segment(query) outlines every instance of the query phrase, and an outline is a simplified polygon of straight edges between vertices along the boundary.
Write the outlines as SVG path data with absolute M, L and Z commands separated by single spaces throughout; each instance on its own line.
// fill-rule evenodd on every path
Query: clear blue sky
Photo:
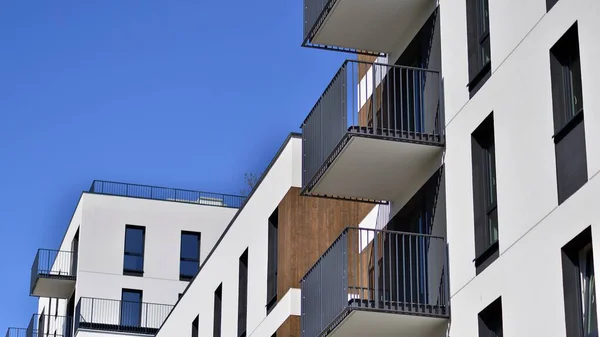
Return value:
M 353 56 L 300 47 L 302 31 L 302 0 L 212 1 L 182 0 L 156 1 L 126 0 L 46 1 L 4 0 L 0 2 L 0 236 L 1 277 L 0 282 L 0 336 L 10 326 L 25 327 L 35 310 L 36 300 L 28 295 L 31 265 L 38 248 L 57 248 L 82 190 L 89 188 L 93 178 L 231 193 L 237 193 L 242 188 L 244 171 L 261 173 L 290 131 L 299 131 L 298 127 L 343 60 Z

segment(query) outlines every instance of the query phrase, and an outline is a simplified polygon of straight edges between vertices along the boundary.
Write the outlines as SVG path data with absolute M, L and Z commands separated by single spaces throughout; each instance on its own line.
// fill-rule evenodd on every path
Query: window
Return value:
M 546 0 L 547 10 L 548 11 L 550 11 L 554 5 L 559 1 L 557 0 Z
M 479 337 L 503 337 L 502 318 L 502 309 L 501 298 L 498 298 L 479 313 L 478 317 L 479 331 Z
M 496 186 L 495 148 L 494 135 L 493 114 L 490 114 L 472 134 L 472 164 L 473 186 L 473 197 L 475 228 L 475 241 L 476 255 L 475 264 L 478 274 L 482 271 L 498 257 L 498 218 Z
M 214 297 L 214 314 L 213 333 L 213 337 L 220 337 L 221 335 L 221 326 L 222 304 L 222 284 L 220 284 L 218 288 L 215 290 Z
M 198 332 L 199 328 L 199 316 L 196 316 L 196 317 L 192 323 L 192 337 L 197 337 L 199 336 Z
M 488 0 L 467 0 L 467 26 L 469 75 L 469 82 L 468 87 L 471 98 L 476 93 L 491 75 L 491 47 L 489 27 L 489 17 Z
M 140 290 L 122 289 L 120 326 L 131 327 L 140 327 L 142 310 L 142 291 Z
M 124 257 L 124 274 L 138 276 L 143 276 L 144 255 L 145 227 L 126 225 Z
M 595 279 L 593 255 L 591 230 L 589 227 L 581 233 L 562 248 L 563 288 L 567 337 L 580 337 L 597 336 L 598 330 L 595 297 Z
M 239 273 L 238 282 L 239 286 L 238 297 L 238 337 L 246 337 L 247 309 L 248 276 L 248 249 L 246 249 L 239 259 Z
M 178 296 L 178 300 L 182 298 L 181 297 L 183 296 L 183 293 L 179 293 Z
M 180 280 L 191 280 L 195 276 L 199 269 L 200 253 L 200 233 L 182 231 L 181 238 L 180 261 Z
M 267 313 L 271 312 L 277 301 L 277 281 L 278 241 L 278 209 L 276 209 L 269 218 L 268 221 L 268 259 L 267 292 Z
M 584 118 L 580 61 L 579 56 L 578 35 L 577 24 L 574 24 L 559 40 L 550 51 L 553 111 L 554 121 L 554 137 L 556 161 L 558 192 L 558 200 L 560 205 L 574 193 L 588 181 L 584 123 Z

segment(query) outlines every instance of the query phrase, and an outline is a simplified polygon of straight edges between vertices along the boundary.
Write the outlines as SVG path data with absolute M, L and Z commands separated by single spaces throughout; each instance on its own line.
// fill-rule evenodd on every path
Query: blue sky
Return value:
M 261 173 L 290 131 L 299 131 L 298 127 L 347 54 L 300 48 L 302 29 L 302 0 L 218 1 L 177 0 L 161 1 L 122 0 L 48 1 L 0 0 L 0 225 L 2 273 L 0 280 L 0 335 L 10 326 L 25 327 L 35 310 L 36 300 L 28 296 L 31 266 L 37 248 L 57 248 L 81 192 L 89 187 L 94 178 L 237 194 L 243 186 L 244 172 Z

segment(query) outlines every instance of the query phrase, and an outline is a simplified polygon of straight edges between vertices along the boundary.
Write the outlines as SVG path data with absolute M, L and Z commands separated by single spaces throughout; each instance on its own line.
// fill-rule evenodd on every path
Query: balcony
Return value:
M 382 0 L 304 0 L 303 28 L 303 46 L 369 54 L 390 53 L 397 47 L 405 32 L 410 32 L 412 27 L 421 25 L 436 7 L 436 0 L 402 0 L 398 1 Z
M 301 281 L 301 321 L 302 337 L 342 336 L 347 337 L 361 336 L 382 337 L 444 337 L 449 315 L 446 245 L 444 238 L 418 234 L 350 227 L 345 229 L 308 272 Z
M 75 252 L 66 251 L 39 249 L 37 253 L 32 267 L 30 287 L 30 296 L 53 298 L 69 299 L 74 290 L 75 286 L 77 263 L 77 256 Z
M 241 208 L 247 198 L 243 196 L 180 189 L 115 182 L 94 180 L 89 190 L 90 193 L 138 198 L 155 200 L 170 201 L 232 208 Z
M 72 317 L 50 315 L 46 314 L 34 314 L 30 320 L 28 327 L 26 331 L 25 337 L 73 337 L 73 322 Z
M 373 202 L 381 202 L 395 198 L 403 187 L 413 182 L 416 176 L 422 175 L 425 168 L 437 164 L 432 173 L 439 165 L 444 144 L 443 125 L 443 106 L 440 102 L 441 84 L 439 72 L 417 68 L 349 60 L 344 63 L 302 124 L 303 146 L 303 194 Z
M 75 311 L 75 330 L 95 330 L 113 332 L 155 335 L 169 314 L 173 307 L 172 305 L 147 303 L 105 299 L 81 297 L 77 305 Z
M 9 329 L 8 327 L 5 337 L 26 337 L 26 334 L 27 330 L 23 328 L 18 328 L 10 327 Z

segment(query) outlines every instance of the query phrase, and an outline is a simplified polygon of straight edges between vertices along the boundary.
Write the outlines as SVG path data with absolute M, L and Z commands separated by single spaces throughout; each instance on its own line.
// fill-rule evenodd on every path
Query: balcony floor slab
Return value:
M 75 277 L 71 276 L 45 275 L 45 276 L 40 275 L 37 279 L 32 291 L 32 296 L 54 298 L 68 299 L 72 294 L 74 290 L 75 286 Z
M 358 310 L 353 310 L 348 315 L 328 336 L 335 337 L 362 337 L 366 336 L 375 337 L 444 337 L 445 335 L 448 319 L 444 318 L 381 312 Z

